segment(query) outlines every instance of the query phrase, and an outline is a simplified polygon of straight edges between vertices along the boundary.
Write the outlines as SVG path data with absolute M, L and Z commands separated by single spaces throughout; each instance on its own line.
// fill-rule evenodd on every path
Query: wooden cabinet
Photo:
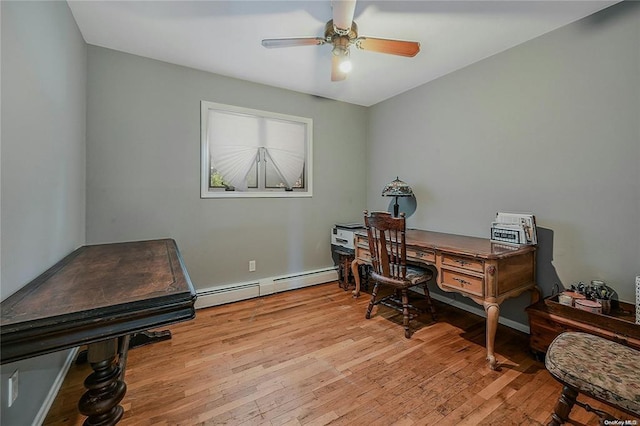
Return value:
M 558 303 L 557 294 L 539 301 L 526 308 L 529 317 L 530 333 L 530 348 L 539 355 L 546 352 L 553 339 L 561 333 L 567 331 L 578 331 L 593 334 L 640 350 L 640 325 L 635 324 L 635 305 L 619 302 L 612 309 L 611 314 L 607 315 L 592 313 Z

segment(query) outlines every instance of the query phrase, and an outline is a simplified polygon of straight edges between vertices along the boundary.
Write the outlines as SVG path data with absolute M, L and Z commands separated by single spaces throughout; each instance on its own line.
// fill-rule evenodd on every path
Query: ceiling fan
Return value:
M 358 26 L 353 20 L 355 10 L 356 0 L 332 0 L 333 18 L 326 23 L 324 37 L 303 37 L 266 39 L 262 39 L 262 45 L 267 48 L 276 48 L 315 45 L 332 44 L 332 64 L 331 81 L 337 81 L 344 80 L 351 69 L 350 54 L 349 49 L 351 45 L 363 50 L 409 57 L 414 57 L 420 50 L 420 42 L 387 39 L 358 36 Z

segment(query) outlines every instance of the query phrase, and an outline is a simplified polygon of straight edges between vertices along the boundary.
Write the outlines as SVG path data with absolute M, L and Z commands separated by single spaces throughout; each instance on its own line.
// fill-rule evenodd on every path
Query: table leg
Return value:
M 360 286 L 361 284 L 359 270 L 359 263 L 357 258 L 356 258 L 352 261 L 351 266 L 351 270 L 354 278 L 355 288 L 352 293 L 354 298 L 358 298 L 360 295 Z
M 123 380 L 123 372 L 118 362 L 116 362 L 118 346 L 118 338 L 89 344 L 87 357 L 93 371 L 84 382 L 87 391 L 81 398 L 78 404 L 79 411 L 88 418 L 84 421 L 84 426 L 101 426 L 114 425 L 119 422 L 123 415 L 124 410 L 119 404 L 126 392 L 126 385 Z M 121 349 L 120 357 L 126 357 L 126 347 Z
M 347 291 L 349 287 L 349 273 L 351 260 L 350 262 L 350 256 L 340 254 L 339 258 L 339 267 L 340 271 L 339 276 L 339 286 Z
M 487 359 L 492 370 L 498 370 L 498 364 L 495 357 L 494 350 L 495 337 L 497 329 L 500 308 L 498 304 L 494 302 L 486 301 L 483 303 L 486 314 L 486 337 Z
M 128 355 L 128 351 L 131 347 L 132 335 L 126 335 L 118 338 L 118 365 L 120 372 L 119 380 L 123 382 L 125 381 L 125 377 L 126 367 Z

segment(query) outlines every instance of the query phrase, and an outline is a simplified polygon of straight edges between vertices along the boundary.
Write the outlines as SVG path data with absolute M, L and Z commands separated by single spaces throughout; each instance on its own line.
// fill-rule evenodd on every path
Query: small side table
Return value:
M 338 285 L 346 291 L 349 289 L 350 283 L 350 270 L 351 264 L 354 259 L 354 254 L 348 251 L 337 249 L 333 250 L 338 256 Z

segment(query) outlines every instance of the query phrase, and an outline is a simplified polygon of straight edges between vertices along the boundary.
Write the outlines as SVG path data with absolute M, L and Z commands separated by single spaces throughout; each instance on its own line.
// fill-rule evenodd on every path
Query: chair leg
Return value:
M 561 425 L 569 419 L 569 415 L 576 401 L 577 395 L 578 397 L 578 392 L 572 388 L 568 386 L 563 386 L 562 392 L 556 404 L 549 423 L 548 422 L 548 426 L 557 426 Z
M 433 305 L 427 285 L 428 284 L 424 284 L 423 291 L 424 289 L 424 294 L 427 301 L 427 303 L 429 310 L 430 310 L 433 321 L 437 321 L 437 316 L 435 308 Z
M 411 335 L 409 325 L 409 315 L 408 298 L 407 289 L 403 289 L 401 290 L 401 294 L 403 309 L 403 324 L 405 331 L 405 337 L 410 339 Z
M 375 303 L 375 299 L 377 295 L 379 284 L 380 283 L 376 282 L 373 288 L 371 297 L 366 313 L 365 317 L 366 319 L 370 319 L 372 310 Z

